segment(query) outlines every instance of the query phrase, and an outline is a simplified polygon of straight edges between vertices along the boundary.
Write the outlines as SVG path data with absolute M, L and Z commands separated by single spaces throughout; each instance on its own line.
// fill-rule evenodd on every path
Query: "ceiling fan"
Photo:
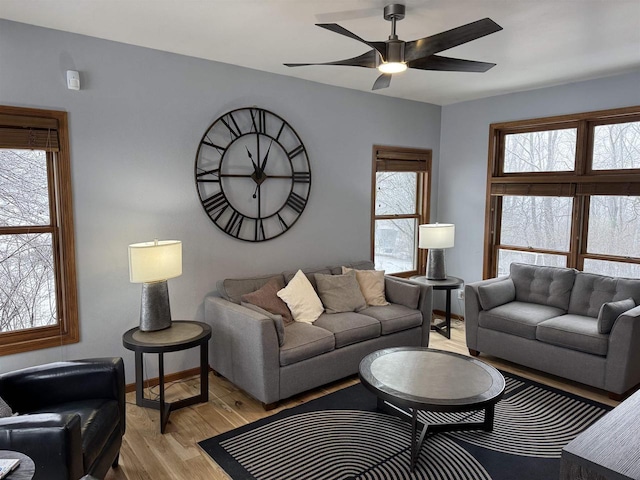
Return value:
M 386 88 L 390 85 L 392 74 L 402 72 L 409 68 L 425 70 L 470 72 L 485 72 L 496 64 L 435 55 L 440 52 L 502 30 L 502 27 L 489 18 L 485 18 L 438 34 L 408 42 L 398 39 L 396 32 L 396 22 L 405 18 L 405 4 L 391 4 L 384 7 L 383 19 L 391 22 L 391 34 L 387 41 L 367 41 L 336 23 L 318 23 L 317 26 L 359 41 L 373 49 L 357 57 L 325 63 L 284 63 L 289 67 L 317 65 L 335 65 L 377 68 L 381 73 L 374 83 L 372 90 Z

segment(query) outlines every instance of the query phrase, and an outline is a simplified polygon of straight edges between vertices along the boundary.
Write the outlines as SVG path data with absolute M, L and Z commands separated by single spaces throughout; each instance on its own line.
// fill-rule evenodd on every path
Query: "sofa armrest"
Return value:
M 640 383 L 640 305 L 624 313 L 617 318 L 610 333 L 606 367 L 605 387 L 607 391 L 619 394 L 625 393 L 628 389 Z
M 258 312 L 218 297 L 210 296 L 205 299 L 205 320 L 212 328 L 212 345 L 210 351 L 210 363 L 214 370 L 257 399 L 266 404 L 274 403 L 280 399 L 279 376 L 280 361 L 277 333 L 272 319 Z
M 385 276 L 385 293 L 388 301 L 406 306 L 410 308 L 420 310 L 423 318 L 423 324 L 421 345 L 426 347 L 429 343 L 430 328 L 432 315 L 433 293 L 432 287 L 405 279 L 397 277 Z
M 80 478 L 84 473 L 80 416 L 76 414 L 35 414 L 10 417 L 0 419 L 0 450 L 9 450 L 23 453 L 28 456 L 34 461 L 36 469 L 36 478 L 52 480 L 66 480 L 72 478 Z
M 23 413 L 44 409 L 48 406 L 67 402 L 101 398 L 118 400 L 122 431 L 124 435 L 125 423 L 125 390 L 124 365 L 121 358 L 97 358 L 53 363 L 18 370 L 0 375 L 0 392 L 7 403 L 16 411 Z
M 478 351 L 477 340 L 478 320 L 480 311 L 482 310 L 478 288 L 484 285 L 490 285 L 504 280 L 510 278 L 506 276 L 503 276 L 466 284 L 465 286 L 464 303 L 465 307 L 464 311 L 465 329 L 467 348 Z

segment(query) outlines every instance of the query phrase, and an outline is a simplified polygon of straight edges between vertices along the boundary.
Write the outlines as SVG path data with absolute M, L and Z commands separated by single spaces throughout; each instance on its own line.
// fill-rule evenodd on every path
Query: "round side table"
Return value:
M 427 276 L 414 276 L 409 279 L 416 283 L 431 286 L 435 290 L 446 290 L 446 304 L 445 321 L 431 326 L 431 329 L 436 331 L 450 340 L 451 330 L 451 291 L 460 288 L 464 285 L 464 281 L 457 277 L 448 276 L 445 280 L 432 280 L 425 277 Z
M 173 321 L 171 327 L 163 330 L 148 332 L 141 331 L 138 327 L 128 330 L 123 336 L 123 347 L 135 351 L 136 402 L 138 406 L 160 410 L 161 422 L 161 433 L 165 432 L 166 425 L 171 411 L 198 403 L 208 402 L 208 342 L 211 337 L 211 328 L 207 323 L 192 321 Z M 200 345 L 200 394 L 170 403 L 165 402 L 164 353 L 186 350 Z M 144 393 L 143 353 L 157 353 L 159 357 L 159 400 L 145 398 Z

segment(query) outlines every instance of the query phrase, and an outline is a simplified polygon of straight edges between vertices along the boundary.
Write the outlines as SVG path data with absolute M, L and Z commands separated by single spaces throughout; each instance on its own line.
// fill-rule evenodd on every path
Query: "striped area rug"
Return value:
M 608 411 L 610 407 L 594 402 L 503 372 L 507 385 L 504 397 L 496 406 L 494 432 L 472 431 L 435 434 L 426 438 L 414 474 L 410 473 L 410 425 L 396 417 L 377 412 L 375 396 L 360 385 L 355 385 L 199 443 L 202 449 L 214 459 L 233 479 L 264 480 L 534 480 L 558 479 L 559 474 L 561 450 L 573 438 Z M 482 412 L 460 414 L 421 412 L 418 418 L 427 423 L 482 420 Z

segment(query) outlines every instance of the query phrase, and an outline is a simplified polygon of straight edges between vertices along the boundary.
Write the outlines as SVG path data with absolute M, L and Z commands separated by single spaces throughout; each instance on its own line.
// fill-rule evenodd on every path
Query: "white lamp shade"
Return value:
M 148 283 L 160 281 L 180 276 L 182 273 L 182 245 L 180 241 L 171 240 L 146 242 L 129 245 L 129 260 L 130 282 L 135 283 Z
M 419 225 L 419 248 L 430 249 L 439 249 L 450 248 L 454 246 L 455 226 L 454 224 L 437 224 L 427 224 Z

